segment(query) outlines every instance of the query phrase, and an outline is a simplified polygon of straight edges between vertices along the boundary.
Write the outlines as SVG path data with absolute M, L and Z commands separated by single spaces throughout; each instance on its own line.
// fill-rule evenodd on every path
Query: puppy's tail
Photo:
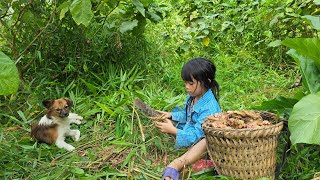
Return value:
M 31 124 L 31 137 L 39 141 L 44 143 L 51 144 L 55 143 L 56 140 L 58 136 L 57 127 L 59 125 L 55 124 L 49 125 L 45 125 Z

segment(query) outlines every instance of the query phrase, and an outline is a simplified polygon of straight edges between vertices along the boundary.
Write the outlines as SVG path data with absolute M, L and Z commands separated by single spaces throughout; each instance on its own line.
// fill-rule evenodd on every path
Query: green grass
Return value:
M 1 110 L 2 128 L 0 132 L 0 166 L 3 170 L 0 175 L 5 179 L 62 179 L 77 179 L 81 178 L 96 179 L 118 178 L 149 179 L 158 179 L 161 174 L 162 168 L 172 160 L 185 151 L 173 149 L 174 138 L 160 133 L 154 126 L 152 122 L 133 108 L 132 101 L 135 97 L 139 97 L 158 109 L 168 110 L 177 105 L 182 105 L 186 96 L 183 83 L 180 79 L 180 69 L 182 64 L 192 56 L 181 59 L 164 60 L 164 68 L 161 76 L 154 74 L 147 74 L 140 70 L 125 71 L 115 67 L 104 73 L 97 75 L 93 74 L 91 79 L 84 79 L 72 81 L 68 86 L 64 86 L 57 82 L 44 81 L 41 85 L 34 85 L 30 82 L 23 84 L 18 94 L 11 99 L 7 98 L 1 100 Z M 266 66 L 250 56 L 232 56 L 223 54 L 213 58 L 218 69 L 217 78 L 221 86 L 221 94 L 220 103 L 223 110 L 248 109 L 253 106 L 258 105 L 263 101 L 281 95 L 292 95 L 288 88 L 294 79 L 294 72 L 283 72 Z M 82 125 L 73 127 L 81 130 L 82 135 L 80 142 L 72 142 L 71 138 L 66 140 L 77 147 L 76 152 L 67 152 L 54 146 L 39 144 L 29 137 L 29 123 L 38 121 L 44 112 L 40 102 L 46 97 L 58 97 L 66 96 L 71 98 L 75 103 L 73 111 L 85 117 Z M 318 152 L 313 145 L 292 149 L 292 156 L 288 157 L 288 164 L 280 175 L 281 179 L 296 178 L 310 178 L 318 170 Z M 205 174 L 187 175 L 196 179 L 207 178 L 211 175 Z M 199 54 L 199 56 L 208 56 L 208 54 Z M 162 59 L 169 59 L 165 55 Z
M 170 39 L 162 39 L 163 28 L 161 24 L 149 27 L 146 38 L 148 43 L 136 52 L 136 46 L 126 44 L 130 50 L 131 55 L 121 60 L 124 65 L 104 64 L 99 67 L 99 71 L 89 71 L 83 76 L 71 76 L 63 81 L 52 80 L 46 76 L 46 70 L 37 69 L 37 73 L 28 74 L 26 81 L 21 83 L 18 93 L 13 96 L 2 97 L 0 101 L 0 117 L 1 121 L 0 138 L 0 178 L 5 179 L 159 179 L 163 168 L 172 160 L 186 151 L 173 149 L 174 138 L 159 132 L 152 122 L 133 107 L 132 102 L 135 97 L 139 97 L 157 109 L 169 111 L 175 106 L 182 106 L 186 96 L 184 84 L 180 77 L 180 71 L 183 64 L 192 58 L 200 56 L 210 58 L 217 65 L 217 80 L 220 85 L 220 104 L 223 111 L 249 109 L 259 105 L 264 101 L 280 96 L 292 97 L 299 89 L 288 89 L 297 76 L 297 70 L 287 64 L 285 70 L 278 67 L 282 65 L 265 62 L 262 54 L 253 50 L 247 50 L 241 47 L 232 46 L 227 50 L 219 46 L 220 42 L 211 43 L 209 47 L 200 47 L 196 45 L 186 53 L 179 54 L 175 51 L 178 45 L 176 34 Z M 39 144 L 29 137 L 31 122 L 36 122 L 45 114 L 41 102 L 46 99 L 53 99 L 59 97 L 70 97 L 74 102 L 73 111 L 85 117 L 82 125 L 72 127 L 81 130 L 81 138 L 79 142 L 74 142 L 70 139 L 65 140 L 78 148 L 73 152 L 68 152 L 62 149 L 44 144 Z M 280 175 L 280 179 L 311 179 L 315 174 L 320 172 L 319 145 L 293 145 L 286 164 Z M 193 173 L 185 175 L 191 179 L 205 179 L 212 178 L 212 171 L 201 174 Z M 281 154 L 281 148 L 285 143 L 284 139 L 280 139 L 279 152 L 279 159 Z M 215 176 L 215 179 L 232 179 L 225 177 Z

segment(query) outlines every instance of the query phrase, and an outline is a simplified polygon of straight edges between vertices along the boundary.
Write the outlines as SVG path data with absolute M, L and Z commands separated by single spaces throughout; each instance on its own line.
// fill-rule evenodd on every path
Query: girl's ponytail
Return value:
M 213 93 L 217 100 L 218 102 L 219 100 L 219 86 L 218 82 L 214 79 L 212 80 L 211 81 L 211 89 Z

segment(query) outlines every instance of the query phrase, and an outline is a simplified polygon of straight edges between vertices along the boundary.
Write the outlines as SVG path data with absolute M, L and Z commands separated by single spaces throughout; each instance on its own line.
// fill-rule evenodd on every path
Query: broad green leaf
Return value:
M 320 0 L 314 0 L 314 4 L 319 5 L 320 5 Z
M 307 57 L 303 56 L 293 49 L 292 49 L 287 52 L 287 53 L 297 61 L 300 67 L 300 71 L 302 74 L 302 78 L 303 78 L 302 82 L 304 87 L 311 93 L 315 93 L 319 91 L 320 89 L 320 66 L 315 64 L 315 62 L 311 59 Z
M 60 20 L 64 18 L 65 17 L 65 13 L 69 10 L 71 3 L 70 1 L 66 1 L 62 3 L 58 8 L 60 10 L 61 10 L 59 18 L 60 18 Z
M 289 118 L 289 129 L 291 133 L 290 139 L 293 144 L 299 143 L 316 144 L 320 145 L 320 130 L 319 132 L 320 126 L 320 92 L 317 93 L 308 95 L 303 98 L 295 105 Z
M 320 16 L 316 16 L 306 15 L 301 17 L 310 21 L 312 26 L 313 26 L 314 29 L 319 30 L 320 30 Z
M 120 32 L 123 33 L 124 33 L 131 30 L 138 25 L 138 20 L 135 20 L 131 21 L 127 21 L 122 23 L 120 27 Z
M 92 9 L 91 11 L 92 5 L 90 0 L 74 0 L 71 5 L 70 8 L 70 10 L 72 17 L 77 24 L 82 24 L 86 26 L 88 26 L 90 22 L 94 15 L 93 14 Z
M 7 95 L 16 93 L 18 89 L 19 83 L 19 76 L 17 68 L 12 60 L 6 55 L 2 52 L 0 50 L 0 95 Z
M 265 110 L 276 111 L 280 113 L 280 114 L 284 114 L 286 113 L 290 114 L 291 111 L 293 107 L 298 101 L 297 99 L 287 98 L 286 98 L 282 96 L 279 96 L 274 99 L 267 101 L 262 102 L 262 103 L 260 106 L 256 107 L 254 107 L 254 109 L 261 110 Z
M 132 2 L 136 7 L 141 14 L 145 17 L 145 9 L 143 4 L 138 0 L 132 0 Z
M 314 61 L 320 66 L 320 38 L 294 38 L 290 39 L 287 39 L 282 41 L 282 44 L 286 46 L 296 50 L 300 55 L 309 57 L 310 58 Z

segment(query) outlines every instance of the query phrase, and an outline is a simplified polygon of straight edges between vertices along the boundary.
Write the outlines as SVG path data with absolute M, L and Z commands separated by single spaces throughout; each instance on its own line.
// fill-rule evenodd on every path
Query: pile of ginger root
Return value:
M 270 121 L 266 120 L 263 119 L 260 114 L 259 111 L 249 110 L 243 110 L 241 111 L 228 111 L 223 113 L 219 113 L 212 116 L 207 117 L 207 118 L 204 123 L 204 126 L 225 129 L 243 129 L 248 128 L 252 129 L 271 125 L 272 124 Z

